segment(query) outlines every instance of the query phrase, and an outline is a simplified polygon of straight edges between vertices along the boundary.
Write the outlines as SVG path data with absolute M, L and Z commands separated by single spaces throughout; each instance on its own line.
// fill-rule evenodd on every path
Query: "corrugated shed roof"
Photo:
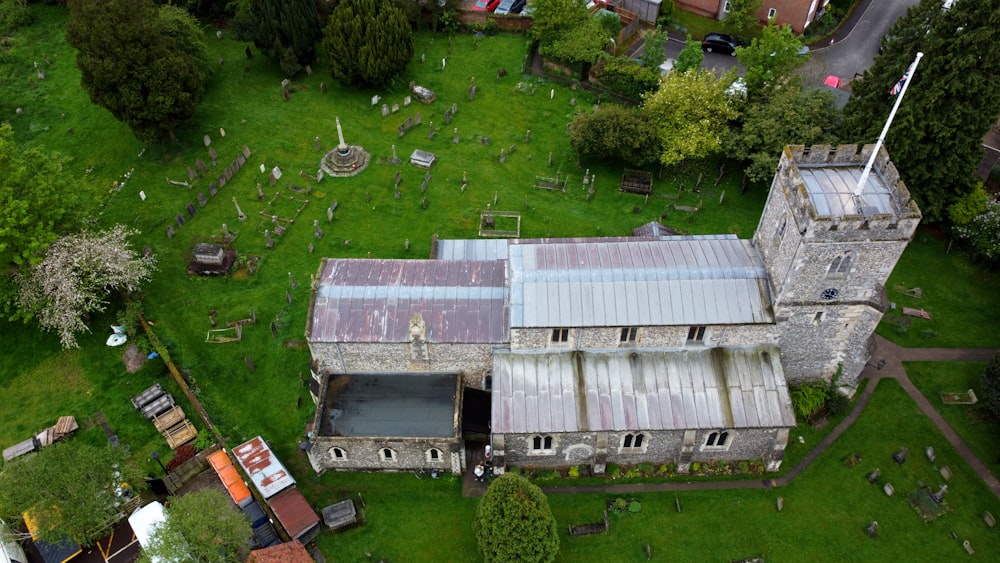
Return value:
M 296 483 L 294 479 L 269 448 L 263 438 L 259 436 L 233 449 L 233 453 L 240 465 L 249 476 L 263 497 L 267 499 Z
M 508 341 L 508 314 L 506 294 L 506 264 L 500 261 L 326 259 L 321 270 L 312 316 L 310 340 L 317 342 L 409 342 L 410 317 L 418 312 L 426 326 L 427 342 L 498 343 Z
M 798 167 L 810 200 L 819 216 L 842 217 L 846 215 L 879 214 L 895 214 L 899 212 L 890 188 L 885 184 L 877 169 L 873 168 L 863 189 L 860 200 L 853 195 L 863 172 L 863 166 L 836 166 L 824 165 L 810 166 L 799 163 Z
M 790 427 L 796 425 L 777 347 L 754 348 L 725 348 L 634 351 L 630 350 L 541 352 L 533 351 L 496 351 L 493 356 L 492 430 L 499 433 L 513 433 Z
M 268 500 L 269 505 L 289 536 L 297 540 L 319 524 L 319 517 L 306 500 L 297 487 L 290 487 Z
M 555 242 L 510 245 L 510 314 L 512 327 L 568 327 L 739 324 L 772 322 L 764 267 L 759 254 L 749 243 L 732 235 L 699 237 L 678 236 L 659 239 L 598 240 L 587 244 Z

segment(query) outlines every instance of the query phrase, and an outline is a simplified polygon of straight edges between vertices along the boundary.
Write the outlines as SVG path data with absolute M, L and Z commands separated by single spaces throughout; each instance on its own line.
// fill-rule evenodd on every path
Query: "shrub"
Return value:
M 799 418 L 804 420 L 809 418 L 821 409 L 826 403 L 828 396 L 828 391 L 827 386 L 819 382 L 811 382 L 792 386 L 790 392 L 794 411 Z
M 653 475 L 656 471 L 655 467 L 649 463 L 640 463 L 637 467 L 638 471 L 647 476 Z
M 644 93 L 655 90 L 659 86 L 660 76 L 659 69 L 643 67 L 632 59 L 620 58 L 610 60 L 596 70 L 597 79 L 614 94 L 633 100 L 640 100 Z
M 610 479 L 615 479 L 620 478 L 622 474 L 622 471 L 619 465 L 613 463 L 609 463 L 606 467 L 606 472 Z
M 568 477 L 571 478 L 578 478 L 580 474 L 580 470 L 579 470 L 578 466 L 573 466 L 569 468 L 568 473 Z
M 546 496 L 539 488 L 522 477 L 508 473 L 493 480 L 479 503 L 473 525 L 480 550 L 486 562 L 503 561 L 526 561 L 549 562 L 554 560 L 559 548 L 559 538 L 556 521 L 548 505 Z
M 851 402 L 847 396 L 835 390 L 831 390 L 826 403 L 826 407 L 830 415 L 836 417 L 846 412 L 850 408 Z
M 981 395 L 980 400 L 987 411 L 992 415 L 995 420 L 1000 420 L 1000 352 L 991 360 L 983 374 L 981 381 Z
M 193 445 L 194 445 L 195 450 L 199 452 L 215 444 L 216 443 L 215 438 L 211 432 L 207 428 L 199 431 Z

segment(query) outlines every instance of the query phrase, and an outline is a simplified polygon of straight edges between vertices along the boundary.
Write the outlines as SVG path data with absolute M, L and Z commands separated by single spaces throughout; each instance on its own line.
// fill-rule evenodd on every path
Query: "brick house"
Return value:
M 830 0 L 764 0 L 764 4 L 756 15 L 762 24 L 766 23 L 770 18 L 774 18 L 777 24 L 784 25 L 790 25 L 794 32 L 800 34 L 809 26 Z M 729 9 L 727 0 L 675 0 L 675 7 L 679 9 L 707 17 L 722 20 Z

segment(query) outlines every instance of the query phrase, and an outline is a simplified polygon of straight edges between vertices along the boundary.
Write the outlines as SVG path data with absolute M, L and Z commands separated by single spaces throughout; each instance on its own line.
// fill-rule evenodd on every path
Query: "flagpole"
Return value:
M 923 52 L 918 52 L 914 61 L 907 72 L 901 89 L 889 115 L 888 119 L 883 128 L 872 153 L 860 178 L 853 195 L 860 197 L 872 169 L 875 161 L 884 141 L 896 113 L 902 101 L 907 89 L 914 78 L 917 66 L 923 56 Z

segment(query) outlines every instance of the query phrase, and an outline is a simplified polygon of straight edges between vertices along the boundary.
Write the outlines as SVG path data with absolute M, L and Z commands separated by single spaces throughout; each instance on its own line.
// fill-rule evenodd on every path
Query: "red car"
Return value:
M 471 10 L 478 11 L 483 11 L 494 12 L 499 4 L 500 4 L 501 0 L 476 0 Z

